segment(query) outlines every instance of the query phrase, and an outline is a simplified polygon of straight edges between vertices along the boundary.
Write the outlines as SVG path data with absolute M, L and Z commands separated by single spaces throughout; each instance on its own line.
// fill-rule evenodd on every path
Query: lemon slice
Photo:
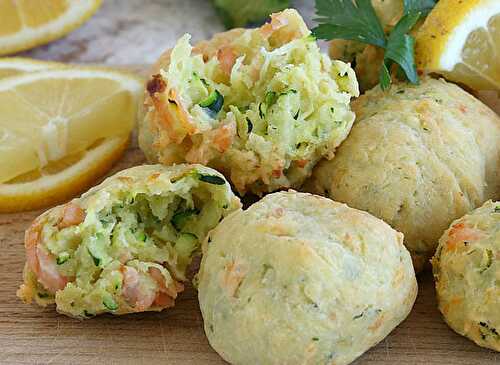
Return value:
M 0 22 L 0 55 L 4 55 L 14 53 L 47 43 L 64 35 L 75 29 L 88 19 L 99 7 L 103 0 L 50 0 L 46 1 L 24 0 L 2 0 L 0 3 L 0 11 L 2 22 Z
M 106 170 L 122 153 L 135 122 L 139 100 L 142 89 L 142 81 L 134 76 L 119 72 L 95 68 L 82 68 L 69 67 L 49 69 L 0 79 L 0 165 L 0 212 L 31 209 L 61 201 L 78 192 Z
M 431 12 L 417 34 L 416 57 L 417 67 L 425 71 L 439 73 L 453 81 L 462 83 L 476 90 L 500 90 L 500 0 L 440 0 Z
M 0 58 L 0 79 L 7 77 L 25 73 L 35 72 L 48 69 L 60 68 L 67 67 L 65 64 L 56 62 L 46 61 L 40 61 L 32 59 L 19 57 L 8 57 L 6 58 Z
M 128 137 L 112 137 L 98 141 L 86 151 L 69 156 L 58 161 L 51 162 L 42 169 L 29 172 L 0 185 L 0 213 L 7 213 L 38 209 L 66 201 L 90 187 L 100 177 L 104 175 L 123 154 L 128 144 Z

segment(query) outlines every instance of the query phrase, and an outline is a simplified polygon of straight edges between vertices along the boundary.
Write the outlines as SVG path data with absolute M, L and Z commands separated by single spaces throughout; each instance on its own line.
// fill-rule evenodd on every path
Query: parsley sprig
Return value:
M 398 65 L 403 75 L 413 84 L 418 84 L 419 80 L 416 68 L 414 54 L 415 39 L 409 33 L 420 17 L 427 14 L 435 5 L 436 0 L 404 0 L 404 13 L 402 17 L 389 34 L 386 35 L 372 5 L 370 0 L 316 0 L 316 12 L 319 25 L 312 30 L 316 38 L 325 40 L 340 39 L 351 40 L 373 45 L 384 49 L 384 58 L 379 75 L 380 85 L 384 90 L 390 87 L 391 82 L 390 69 L 394 63 Z

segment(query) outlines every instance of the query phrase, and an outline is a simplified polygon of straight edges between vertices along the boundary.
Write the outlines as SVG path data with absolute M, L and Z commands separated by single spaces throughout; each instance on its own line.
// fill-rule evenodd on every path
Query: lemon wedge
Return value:
M 8 57 L 4 58 L 0 58 L 0 79 L 11 76 L 18 75 L 18 74 L 34 72 L 48 69 L 61 68 L 66 67 L 66 64 L 56 62 L 48 61 L 41 61 L 33 59 L 20 57 Z
M 0 3 L 0 11 L 2 22 L 0 22 L 0 55 L 4 55 L 14 53 L 47 43 L 64 35 L 75 29 L 88 19 L 99 7 L 103 0 L 55 0 L 45 1 L 23 0 L 2 0 Z
M 46 207 L 69 200 L 94 184 L 97 179 L 104 175 L 123 154 L 128 144 L 128 139 L 124 137 L 115 137 L 99 141 L 93 146 L 84 152 L 72 155 L 57 161 L 49 163 L 46 167 L 20 176 L 0 185 L 0 213 L 10 213 L 37 209 Z
M 0 164 L 0 212 L 8 212 L 38 208 L 62 201 L 86 188 L 99 176 L 106 172 L 112 164 L 122 155 L 135 122 L 142 86 L 142 80 L 126 73 L 97 68 L 85 68 L 67 67 L 56 68 L 21 74 L 0 79 Z
M 431 12 L 418 32 L 416 48 L 416 62 L 418 68 L 427 72 L 433 72 L 441 74 L 450 80 L 464 84 L 475 90 L 500 90 L 500 0 L 440 0 Z

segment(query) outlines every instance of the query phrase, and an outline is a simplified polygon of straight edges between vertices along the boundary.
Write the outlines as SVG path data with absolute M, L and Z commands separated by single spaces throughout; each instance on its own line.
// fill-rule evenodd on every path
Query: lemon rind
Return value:
M 460 23 L 467 14 L 471 12 L 473 8 L 477 6 L 484 1 L 490 0 L 470 0 L 466 2 L 459 0 L 450 0 L 438 2 L 419 30 L 416 36 L 416 45 L 415 49 L 416 57 L 416 63 L 418 68 L 430 71 L 440 70 L 441 57 L 447 45 L 451 33 Z
M 28 58 L 20 57 L 7 57 L 3 58 L 0 58 L 0 70 L 11 69 L 16 70 L 20 73 L 24 73 L 41 71 L 49 69 L 59 68 L 63 68 L 68 66 L 66 64 L 57 62 L 49 61 L 42 61 Z M 7 76 L 8 77 L 14 76 L 16 74 Z
M 47 175 L 39 179 L 30 182 L 11 184 L 0 184 L 0 213 L 10 213 L 36 209 L 44 207 L 67 200 L 91 186 L 97 179 L 105 174 L 118 159 L 122 156 L 128 145 L 129 133 L 107 138 L 98 146 L 86 152 L 82 159 L 60 172 L 53 175 Z M 133 74 L 124 72 L 111 70 L 104 67 L 72 67 L 50 62 L 46 63 L 36 61 L 32 64 L 39 64 L 40 70 L 35 72 L 8 76 L 0 80 L 0 90 L 8 90 L 13 87 L 39 80 L 58 78 L 84 79 L 100 77 L 118 82 L 123 89 L 138 97 L 142 93 L 143 82 L 142 78 Z M 4 64 L 6 68 L 13 68 L 6 65 L 10 62 L 30 68 L 31 60 L 19 58 L 9 58 L 11 59 L 0 60 L 0 64 Z M 43 68 L 48 65 L 53 67 Z
M 94 149 L 87 151 L 83 158 L 71 166 L 59 173 L 52 175 L 47 175 L 39 179 L 29 182 L 14 184 L 0 184 L 0 213 L 11 213 L 36 209 L 49 206 L 58 203 L 66 201 L 92 185 L 97 179 L 105 174 L 121 157 L 124 153 L 128 145 L 129 139 L 129 135 L 125 136 L 113 137 L 107 139 Z
M 497 0 L 481 0 L 481 6 L 477 6 L 468 13 L 459 25 L 454 28 L 452 33 L 449 35 L 446 47 L 439 60 L 439 67 L 445 71 L 452 71 L 457 62 L 453 62 L 453 60 L 462 60 L 461 53 L 467 40 L 468 35 L 474 30 L 480 28 L 487 28 L 489 20 L 494 16 L 500 13 L 500 2 Z
M 138 96 L 142 91 L 143 82 L 141 78 L 135 75 L 123 72 L 113 70 L 102 67 L 80 67 L 76 68 L 70 67 L 65 68 L 51 68 L 37 72 L 23 74 L 5 77 L 7 78 L 0 80 L 0 91 L 4 91 L 16 86 L 39 80 L 57 78 L 84 79 L 94 78 L 98 77 L 113 80 L 118 82 L 126 89 Z
M 15 53 L 48 43 L 65 35 L 82 25 L 85 22 L 98 10 L 103 0 L 91 0 L 89 1 L 72 1 L 67 11 L 52 21 L 36 28 L 24 27 L 16 33 L 0 37 L 0 55 L 5 55 Z

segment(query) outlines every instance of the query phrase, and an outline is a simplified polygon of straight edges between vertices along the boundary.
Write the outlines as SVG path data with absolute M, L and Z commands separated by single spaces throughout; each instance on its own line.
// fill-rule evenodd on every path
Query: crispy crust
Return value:
M 439 308 L 449 326 L 458 333 L 469 338 L 480 346 L 500 351 L 500 313 L 498 309 L 500 305 L 500 289 L 497 284 L 500 265 L 500 202 L 487 201 L 484 205 L 452 223 L 450 227 L 443 235 L 439 241 L 439 245 L 432 262 Z
M 480 205 L 487 199 L 497 197 L 500 193 L 500 143 L 500 118 L 480 102 L 456 86 L 442 80 L 422 79 L 420 86 L 402 84 L 393 86 L 389 92 L 383 92 L 377 87 L 353 102 L 353 106 L 357 119 L 349 137 L 340 147 L 334 160 L 321 162 L 306 185 L 306 190 L 325 195 L 371 213 L 384 220 L 405 234 L 405 242 L 412 255 L 416 272 L 420 271 L 434 252 L 439 238 L 450 222 Z
M 204 245 L 204 254 L 199 274 L 199 298 L 206 334 L 212 347 L 227 361 L 234 364 L 347 364 L 381 340 L 409 314 L 417 293 L 417 284 L 410 257 L 403 244 L 403 236 L 378 219 L 366 213 L 319 196 L 288 191 L 268 195 L 245 211 L 236 212 L 229 216 L 211 232 Z

